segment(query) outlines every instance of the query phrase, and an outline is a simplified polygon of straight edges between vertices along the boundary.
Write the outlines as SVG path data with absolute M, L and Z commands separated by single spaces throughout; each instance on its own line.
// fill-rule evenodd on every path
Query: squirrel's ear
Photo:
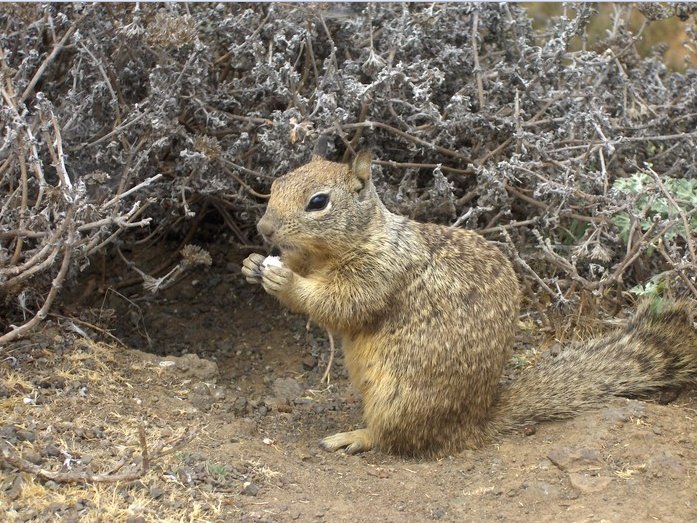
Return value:
M 328 145 L 328 137 L 325 133 L 319 136 L 314 148 L 311 159 L 312 161 L 321 160 L 325 160 L 327 155 Z
M 369 150 L 362 150 L 356 156 L 351 165 L 351 170 L 357 178 L 358 177 L 363 183 L 369 180 L 371 176 L 372 152 Z

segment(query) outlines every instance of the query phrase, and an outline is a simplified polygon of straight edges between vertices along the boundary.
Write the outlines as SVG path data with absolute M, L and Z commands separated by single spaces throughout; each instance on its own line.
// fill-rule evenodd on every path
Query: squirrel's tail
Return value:
M 489 428 L 494 433 L 503 433 L 538 421 L 568 418 L 585 409 L 600 405 L 611 396 L 639 397 L 664 388 L 677 388 L 690 383 L 697 383 L 697 307 L 692 303 L 685 300 L 665 303 L 648 302 L 641 305 L 635 316 L 626 327 L 604 338 L 564 348 L 557 356 L 545 355 L 537 364 L 521 373 L 510 386 L 503 387 L 493 411 Z

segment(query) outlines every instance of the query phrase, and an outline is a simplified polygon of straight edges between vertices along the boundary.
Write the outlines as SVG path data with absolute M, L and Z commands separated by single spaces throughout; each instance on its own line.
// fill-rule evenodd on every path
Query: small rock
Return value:
M 18 439 L 21 441 L 35 442 L 36 440 L 36 436 L 35 432 L 31 431 L 23 430 L 18 430 L 16 433 Z
M 180 357 L 172 356 L 163 359 L 154 355 L 146 355 L 147 358 L 155 364 L 179 373 L 187 377 L 192 377 L 202 381 L 213 382 L 217 379 L 219 372 L 216 362 L 201 358 L 194 354 L 186 354 Z M 160 364 L 166 362 L 165 366 Z
M 49 513 L 56 513 L 64 511 L 69 507 L 66 504 L 58 502 L 51 502 L 45 510 Z
M 310 355 L 306 355 L 302 360 L 302 364 L 303 368 L 307 370 L 311 370 L 315 368 L 317 365 L 317 358 L 314 357 Z
M 91 455 L 85 455 L 80 458 L 80 460 L 81 464 L 85 465 L 89 465 L 92 462 L 93 458 Z
M 48 444 L 44 449 L 44 454 L 50 457 L 57 457 L 61 455 L 61 453 L 60 449 L 53 444 Z
M 191 393 L 188 398 L 191 404 L 197 409 L 203 411 L 209 411 L 213 403 L 213 400 L 209 394 L 201 394 Z
M 249 411 L 247 397 L 241 396 L 234 399 L 232 403 L 232 412 L 238 416 L 242 416 L 246 415 Z
M 210 385 L 210 394 L 214 401 L 221 401 L 225 399 L 226 398 L 226 394 L 225 389 L 226 388 L 214 385 Z
M 294 378 L 277 378 L 274 382 L 272 387 L 274 395 L 279 399 L 291 401 L 301 396 L 304 391 L 300 384 Z
M 673 479 L 683 478 L 688 476 L 688 470 L 683 461 L 675 457 L 664 452 L 661 453 L 651 458 L 649 462 L 649 468 L 655 477 L 667 477 Z
M 258 434 L 258 423 L 254 420 L 250 418 L 239 418 L 235 423 L 238 434 L 245 436 L 253 436 Z
M 23 485 L 23 480 L 21 475 L 17 473 L 10 489 L 6 491 L 6 494 L 10 500 L 14 501 L 14 500 L 18 499 L 21 494 Z
M 201 383 L 196 383 L 192 388 L 192 393 L 203 395 L 210 395 L 211 391 L 210 392 L 210 387 L 206 383 L 200 382 Z
M 26 460 L 36 465 L 41 465 L 43 461 L 42 456 L 37 452 L 30 449 L 23 452 L 22 457 Z
M 557 496 L 559 493 L 559 487 L 548 482 L 532 480 L 532 481 L 525 483 L 521 486 L 521 490 L 539 497 L 544 497 Z
M 253 496 L 257 496 L 257 495 L 259 491 L 259 487 L 255 484 L 251 482 L 246 482 L 243 484 L 243 488 L 241 492 L 244 495 Z
M 617 407 L 613 406 L 606 408 L 603 412 L 604 419 L 613 423 L 625 423 L 633 418 L 640 418 L 645 417 L 646 405 L 640 401 L 627 399 L 621 399 L 613 402 L 613 404 L 620 404 Z
M 13 444 L 17 442 L 18 436 L 16 429 L 12 426 L 4 426 L 0 428 L 0 438 L 8 442 Z
M 159 487 L 155 485 L 154 485 L 150 487 L 149 492 L 151 497 L 155 499 L 159 498 L 164 494 L 164 490 Z
M 603 468 L 603 464 L 597 451 L 591 448 L 571 449 L 567 447 L 559 447 L 551 450 L 547 457 L 551 461 L 560 469 L 564 471 L 574 472 L 599 470 Z
M 147 522 L 144 516 L 131 516 L 126 519 L 126 523 L 147 523 Z
M 535 434 L 537 429 L 536 426 L 532 425 L 530 426 L 528 426 L 523 429 L 523 434 L 526 436 L 530 436 Z
M 572 487 L 583 493 L 589 493 L 604 491 L 613 479 L 609 477 L 599 476 L 594 476 L 586 474 L 576 473 L 569 473 L 569 479 Z

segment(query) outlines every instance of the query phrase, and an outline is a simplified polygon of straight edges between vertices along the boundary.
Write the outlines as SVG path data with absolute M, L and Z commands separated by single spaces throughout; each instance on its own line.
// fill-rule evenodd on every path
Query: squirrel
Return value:
M 520 295 L 519 285 L 511 262 L 498 248 L 473 231 L 414 221 L 389 211 L 378 196 L 371 177 L 372 153 L 363 151 L 349 164 L 334 163 L 315 153 L 309 163 L 273 181 L 268 206 L 257 227 L 263 238 L 280 249 L 282 265 L 264 265 L 264 255 L 253 253 L 243 261 L 242 273 L 248 282 L 260 285 L 293 312 L 303 313 L 341 339 L 350 380 L 362 397 L 365 428 L 328 436 L 319 444 L 328 451 L 342 449 L 351 454 L 375 448 L 400 455 L 436 457 L 479 446 L 503 434 L 540 421 L 567 418 L 584 409 L 600 405 L 611 396 L 639 397 L 664 388 L 675 388 L 697 382 L 697 307 L 686 299 L 664 303 L 661 308 L 643 303 L 626 327 L 598 340 L 568 346 L 555 357 L 544 357 L 507 386 L 500 384 L 504 366 L 511 355 L 518 318 Z

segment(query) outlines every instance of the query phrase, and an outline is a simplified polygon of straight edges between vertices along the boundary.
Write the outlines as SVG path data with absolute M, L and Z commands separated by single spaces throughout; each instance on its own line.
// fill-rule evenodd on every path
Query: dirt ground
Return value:
M 515 434 L 485 448 L 434 461 L 404 459 L 375 452 L 354 456 L 327 453 L 318 447 L 320 437 L 360 426 L 360 400 L 349 384 L 338 350 L 329 385 L 320 382 L 330 353 L 326 334 L 314 327 L 307 331 L 305 318 L 286 313 L 258 288 L 245 284 L 238 271 L 243 253 L 211 249 L 213 267 L 193 274 L 166 291 L 150 296 L 139 288 L 117 289 L 118 279 L 106 279 L 108 291 L 94 270 L 77 291 L 67 291 L 62 304 L 38 334 L 4 348 L 0 365 L 0 430 L 5 459 L 0 468 L 0 510 L 9 521 L 261 521 L 274 522 L 549 521 L 590 522 L 697 521 L 697 391 L 689 389 L 668 405 L 622 399 L 570 421 L 544 424 L 527 434 Z M 532 332 L 522 332 L 510 371 L 531 359 L 533 345 L 546 341 Z M 138 260 L 139 267 L 155 266 L 159 253 L 152 253 L 151 260 Z M 90 475 L 98 483 L 62 482 Z M 106 328 L 125 345 L 103 335 Z M 110 483 L 118 475 L 137 479 Z M 116 260 L 108 273 L 118 273 Z

